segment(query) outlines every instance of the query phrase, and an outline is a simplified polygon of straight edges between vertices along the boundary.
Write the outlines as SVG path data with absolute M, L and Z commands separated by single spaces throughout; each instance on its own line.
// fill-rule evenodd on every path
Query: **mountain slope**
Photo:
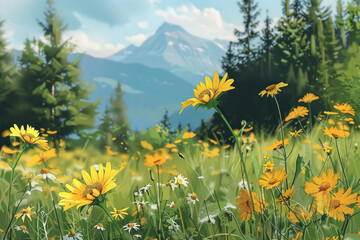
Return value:
M 211 41 L 194 36 L 184 30 L 184 29 L 177 25 L 171 24 L 164 22 L 157 30 L 155 34 L 150 37 L 139 47 L 131 49 L 132 53 L 122 60 L 118 60 L 127 63 L 139 63 L 149 67 L 166 69 L 194 85 L 201 81 L 205 75 L 212 75 L 214 71 L 221 71 L 221 59 L 225 52 L 226 46 L 220 43 L 223 40 L 217 41 Z M 123 56 L 121 52 L 114 54 Z M 113 55 L 108 59 L 114 59 Z

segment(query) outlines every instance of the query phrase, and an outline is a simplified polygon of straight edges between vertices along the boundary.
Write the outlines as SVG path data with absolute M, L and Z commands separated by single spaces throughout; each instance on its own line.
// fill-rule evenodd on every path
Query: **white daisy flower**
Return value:
M 152 185 L 148 184 L 143 187 L 139 189 L 139 192 L 147 192 L 148 190 L 151 186 Z
M 211 215 L 207 216 L 199 221 L 201 222 L 199 223 L 209 222 L 213 224 L 217 223 L 216 222 L 215 217 L 217 216 L 215 215 Z
M 172 201 L 172 202 L 167 205 L 167 206 L 171 208 L 175 208 L 175 206 L 176 206 L 174 201 Z
M 180 174 L 174 178 L 174 183 L 179 185 L 183 185 L 183 186 L 187 187 L 188 183 L 187 178 L 186 178 Z
M 56 179 L 55 175 L 51 174 L 49 170 L 50 169 L 44 168 L 42 170 L 41 168 L 40 175 L 39 173 L 36 177 L 35 175 L 35 178 L 41 177 L 45 180 L 46 179 L 54 180 Z
M 129 223 L 124 226 L 123 227 L 124 230 L 129 232 L 130 233 L 132 229 L 137 230 L 135 231 L 139 230 L 140 225 L 137 223 Z
M 188 193 L 187 196 L 188 203 L 190 203 L 195 204 L 197 200 L 198 202 L 199 200 L 196 194 L 194 192 L 192 193 Z
M 224 208 L 225 211 L 229 211 L 230 207 L 232 209 L 236 209 L 236 206 L 235 206 L 229 202 L 228 202 L 226 206 Z
M 16 225 L 14 226 L 15 230 L 20 231 L 21 231 L 26 234 L 29 234 L 27 230 L 26 226 L 22 225 L 20 226 Z
M 95 225 L 94 228 L 96 228 L 98 230 L 104 231 L 105 229 L 103 225 L 104 224 L 99 223 Z
M 198 176 L 198 179 L 204 179 L 206 177 L 202 176 Z
M 138 238 L 142 238 L 142 235 L 138 234 L 134 234 L 133 237 Z
M 241 180 L 238 184 L 239 189 L 248 189 L 248 185 L 247 181 L 243 180 Z
M 83 236 L 82 234 L 78 232 L 74 233 L 69 232 L 68 234 L 63 237 L 63 240 L 83 240 Z

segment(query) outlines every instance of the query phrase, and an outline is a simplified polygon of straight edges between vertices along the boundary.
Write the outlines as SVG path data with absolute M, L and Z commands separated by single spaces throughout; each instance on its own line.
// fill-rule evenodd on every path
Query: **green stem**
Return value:
M 122 235 L 121 233 L 121 229 L 118 225 L 116 221 L 113 217 L 110 212 L 106 206 L 105 202 L 101 202 L 97 205 L 101 208 L 102 208 L 107 215 L 112 221 L 116 227 L 120 234 L 121 235 Z
M 222 118 L 231 132 L 234 138 L 239 152 L 240 158 L 241 163 L 243 167 L 243 171 L 245 175 L 248 187 L 248 190 L 251 200 L 253 212 L 255 213 L 255 209 L 254 204 L 252 193 L 248 176 L 246 169 L 246 167 L 243 156 L 240 143 L 237 136 L 233 130 L 231 126 L 225 117 L 217 106 L 215 106 L 213 107 Z
M 51 197 L 52 202 L 55 214 L 58 225 L 59 230 L 60 234 L 60 239 L 63 239 L 63 232 L 61 226 L 60 221 L 56 207 L 54 199 L 52 194 L 51 189 L 50 182 L 49 184 L 48 178 L 46 178 L 46 182 L 47 182 L 49 188 L 49 192 Z
M 338 145 L 337 139 L 335 139 L 335 142 L 336 146 L 339 159 L 339 160 L 343 173 L 346 183 L 346 186 L 349 187 L 349 182 L 346 175 L 343 164 L 341 158 L 339 150 Z
M 161 240 L 162 235 L 161 226 L 162 221 L 161 218 L 161 211 L 160 206 L 161 208 L 160 197 L 160 180 L 159 165 L 155 165 L 157 166 L 157 171 L 158 185 L 157 183 L 158 187 L 157 202 L 157 207 L 159 218 L 158 225 L 158 229 L 159 239 Z
M 16 167 L 22 155 L 25 151 L 27 148 L 27 146 L 25 146 L 19 154 L 15 163 L 12 167 L 11 165 L 12 171 L 11 169 L 10 181 L 9 190 L 8 195 L 9 193 L 8 200 L 7 213 L 6 217 L 7 221 L 10 215 L 11 215 L 10 210 L 11 195 L 13 182 L 14 175 Z
M 287 160 L 285 147 L 284 136 L 283 125 L 281 111 L 279 105 L 279 104 L 275 95 L 274 96 L 274 97 L 276 104 L 279 116 L 281 131 L 281 135 L 283 146 L 284 157 L 285 167 L 285 171 L 287 175 Z M 286 186 L 287 190 L 289 188 L 288 185 L 288 181 L 286 177 Z

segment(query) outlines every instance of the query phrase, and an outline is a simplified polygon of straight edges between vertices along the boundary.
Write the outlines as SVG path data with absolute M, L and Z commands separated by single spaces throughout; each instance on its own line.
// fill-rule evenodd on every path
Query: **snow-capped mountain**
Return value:
M 127 55 L 124 59 L 115 61 L 121 61 L 125 63 L 139 63 L 146 66 L 154 68 L 160 68 L 168 70 L 192 84 L 194 85 L 201 81 L 205 75 L 212 75 L 214 71 L 221 71 L 221 59 L 226 50 L 227 46 L 223 40 L 210 41 L 193 35 L 185 31 L 182 27 L 164 22 L 157 30 L 154 35 L 150 37 L 140 46 L 136 48 L 133 47 L 130 49 L 131 53 Z M 114 56 L 124 56 L 124 50 L 128 51 L 128 47 L 108 58 L 114 60 Z

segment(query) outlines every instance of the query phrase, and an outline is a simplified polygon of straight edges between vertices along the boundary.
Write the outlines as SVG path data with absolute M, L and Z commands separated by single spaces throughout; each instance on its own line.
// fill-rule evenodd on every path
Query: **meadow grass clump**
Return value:
M 260 92 L 261 97 L 265 96 L 274 101 L 274 110 L 279 114 L 279 130 L 273 137 L 242 122 L 242 129 L 233 129 L 218 107 L 220 96 L 233 88 L 226 74 L 220 82 L 216 72 L 212 80 L 208 77 L 194 89 L 194 97 L 182 103 L 182 110 L 190 105 L 215 110 L 223 120 L 232 135 L 231 139 L 214 138 L 198 139 L 196 134 L 185 129 L 174 135 L 159 125 L 129 137 L 126 151 L 118 152 L 113 144 L 101 149 L 96 148 L 96 140 L 81 147 L 67 146 L 66 140 L 54 143 L 55 131 L 14 126 L 9 132 L 11 147 L 4 146 L 1 153 L 0 172 L 0 207 L 0 238 L 5 239 L 319 239 L 356 239 L 360 230 L 359 224 L 360 200 L 358 194 L 360 186 L 358 141 L 360 137 L 353 108 L 347 103 L 336 104 L 333 109 L 327 109 L 317 116 L 312 115 L 311 104 L 320 98 L 312 93 L 306 94 L 287 116 L 283 116 L 276 96 L 287 89 L 285 83 L 274 84 Z

